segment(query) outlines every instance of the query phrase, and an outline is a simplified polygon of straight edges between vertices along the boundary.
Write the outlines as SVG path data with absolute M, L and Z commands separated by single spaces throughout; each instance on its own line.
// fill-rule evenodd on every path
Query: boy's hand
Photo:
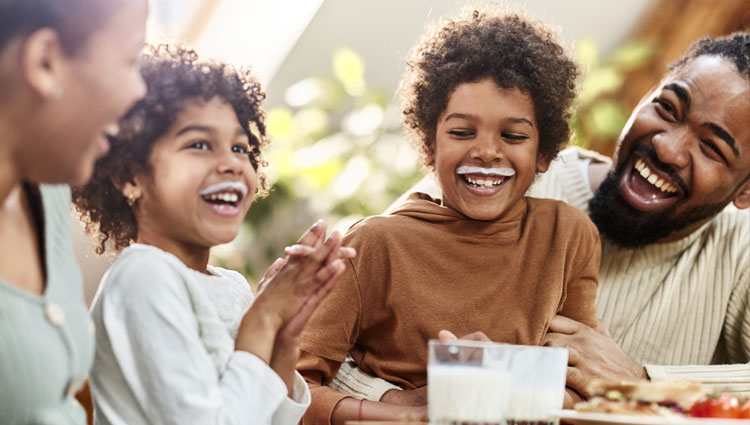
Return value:
M 415 389 L 407 390 L 393 389 L 389 390 L 381 397 L 380 401 L 392 404 L 408 406 L 427 406 L 427 386 L 423 386 Z
M 456 340 L 459 339 L 463 340 L 480 341 L 492 341 L 481 331 L 476 331 L 458 338 L 455 334 L 450 331 L 446 330 L 441 330 L 438 335 L 438 339 L 442 341 Z

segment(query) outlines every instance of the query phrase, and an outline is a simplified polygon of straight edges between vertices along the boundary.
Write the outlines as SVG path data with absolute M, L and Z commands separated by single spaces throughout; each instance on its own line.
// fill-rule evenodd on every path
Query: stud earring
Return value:
M 130 193 L 127 198 L 127 201 L 128 205 L 132 207 L 135 204 L 136 200 L 135 196 L 131 193 Z

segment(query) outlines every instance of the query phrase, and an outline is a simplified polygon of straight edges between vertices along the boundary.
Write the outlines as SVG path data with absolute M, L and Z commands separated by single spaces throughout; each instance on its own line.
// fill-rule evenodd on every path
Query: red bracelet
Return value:
M 359 419 L 357 420 L 361 421 L 362 419 L 362 407 L 365 400 L 366 399 L 361 399 L 359 405 Z

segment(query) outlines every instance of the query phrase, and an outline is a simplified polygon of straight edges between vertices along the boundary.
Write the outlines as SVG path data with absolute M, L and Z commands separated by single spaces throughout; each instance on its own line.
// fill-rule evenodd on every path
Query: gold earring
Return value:
M 135 204 L 136 200 L 135 196 L 131 193 L 130 193 L 127 198 L 127 201 L 128 205 L 132 207 Z

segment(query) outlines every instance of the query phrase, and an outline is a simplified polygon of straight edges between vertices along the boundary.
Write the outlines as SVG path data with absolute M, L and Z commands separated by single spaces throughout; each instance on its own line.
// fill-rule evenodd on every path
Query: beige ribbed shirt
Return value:
M 603 240 L 602 255 L 597 301 L 598 314 L 619 346 L 636 361 L 645 364 L 651 380 L 685 379 L 702 383 L 718 391 L 731 391 L 746 397 L 750 396 L 750 279 L 750 210 L 738 210 L 730 205 L 712 220 L 687 237 L 671 243 L 655 244 L 635 250 L 621 249 Z M 579 148 L 570 148 L 563 151 L 546 173 L 540 176 L 528 192 L 529 196 L 562 200 L 588 212 L 588 202 L 593 196 L 588 179 L 589 162 L 612 162 L 607 158 Z M 389 388 L 388 383 L 367 379 L 360 371 L 343 370 L 330 385 L 353 388 L 352 393 L 378 400 Z M 439 197 L 434 182 L 426 177 L 412 189 Z
M 633 250 L 619 248 L 603 239 L 597 306 L 600 317 L 619 346 L 635 360 L 645 365 L 652 380 L 661 380 L 682 378 L 703 383 L 721 391 L 731 391 L 750 397 L 750 267 L 750 210 L 738 210 L 731 206 L 691 235 L 672 243 L 660 243 Z M 578 148 L 571 148 L 562 152 L 548 172 L 538 179 L 530 191 L 530 196 L 560 199 L 588 212 L 588 201 L 593 197 L 586 173 L 588 161 L 608 161 L 608 159 Z

